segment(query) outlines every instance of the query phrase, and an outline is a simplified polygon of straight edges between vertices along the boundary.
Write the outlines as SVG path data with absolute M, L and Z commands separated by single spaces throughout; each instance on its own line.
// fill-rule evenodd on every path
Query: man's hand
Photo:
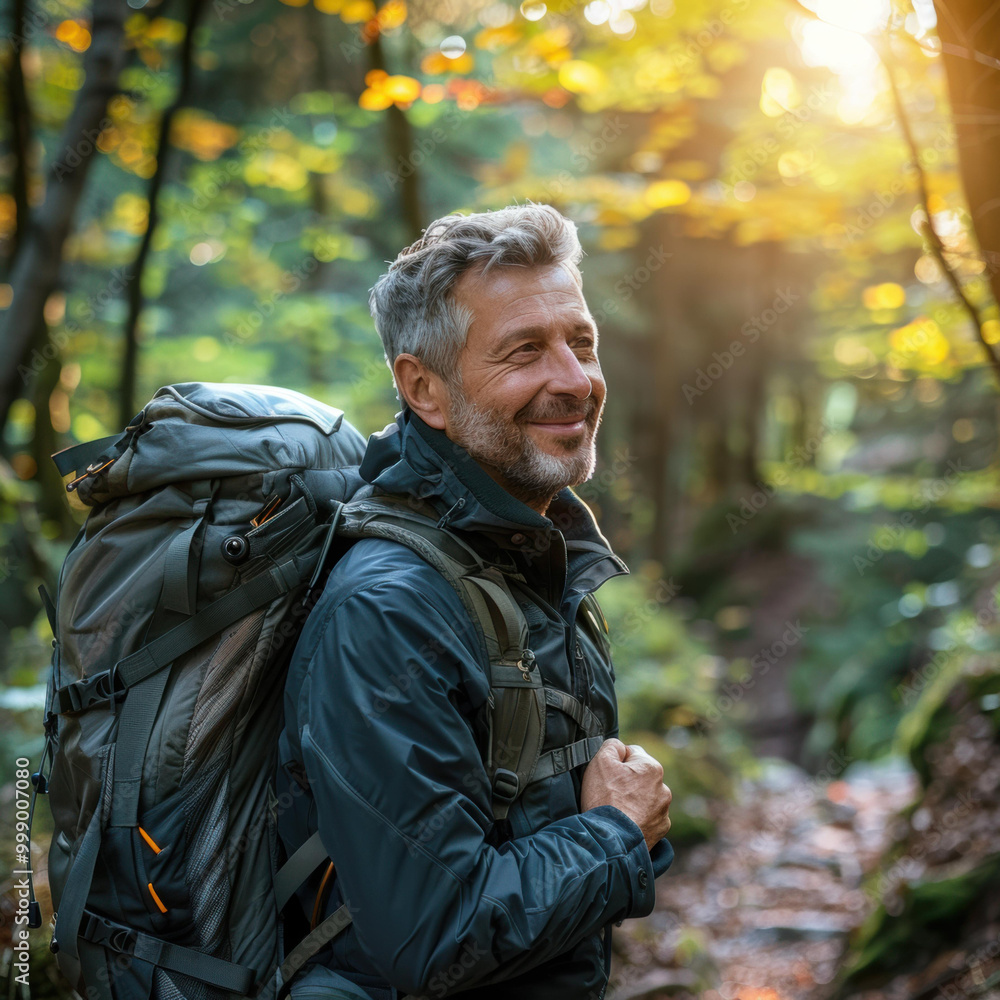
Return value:
M 642 830 L 647 848 L 651 849 L 670 829 L 671 822 L 668 812 L 672 797 L 671 791 L 663 782 L 663 766 L 638 745 L 626 745 L 615 737 L 605 741 L 588 765 L 582 778 L 581 807 L 583 811 L 602 805 L 612 805 L 630 817 Z

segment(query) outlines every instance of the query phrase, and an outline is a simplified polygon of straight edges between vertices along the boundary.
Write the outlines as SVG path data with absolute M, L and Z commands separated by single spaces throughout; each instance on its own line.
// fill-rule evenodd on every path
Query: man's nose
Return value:
M 597 366 L 593 363 L 583 364 L 569 345 L 565 344 L 556 350 L 552 363 L 552 369 L 547 384 L 548 391 L 553 394 L 568 394 L 581 399 L 590 395 L 593 389 L 592 377 L 588 376 L 587 371 Z

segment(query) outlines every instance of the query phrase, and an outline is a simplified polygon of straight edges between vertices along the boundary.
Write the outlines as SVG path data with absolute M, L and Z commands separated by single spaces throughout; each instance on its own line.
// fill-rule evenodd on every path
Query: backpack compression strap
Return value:
M 84 679 L 59 690 L 59 711 L 81 710 L 102 701 L 112 701 L 117 695 L 133 693 L 122 708 L 114 750 L 104 770 L 105 791 L 112 788 L 110 826 L 133 826 L 137 823 L 138 787 L 151 725 L 169 672 L 164 668 L 206 639 L 299 585 L 306 578 L 292 558 L 239 586 L 107 671 L 106 689 L 95 690 L 94 698 L 74 704 L 71 696 L 68 710 L 61 695 L 69 689 L 89 691 L 88 686 L 104 674 Z M 71 968 L 83 958 L 76 939 L 83 937 L 83 919 L 101 844 L 102 826 L 101 808 L 93 812 L 76 854 L 61 899 L 53 943 L 60 953 L 60 964 Z M 199 960 L 207 957 L 194 950 L 171 946 L 169 960 L 182 952 L 192 958 L 188 967 L 193 970 L 208 968 Z M 151 946 L 144 944 L 139 959 L 154 953 Z M 252 984 L 252 970 L 240 970 L 250 975 Z M 189 974 L 202 978 L 196 970 Z

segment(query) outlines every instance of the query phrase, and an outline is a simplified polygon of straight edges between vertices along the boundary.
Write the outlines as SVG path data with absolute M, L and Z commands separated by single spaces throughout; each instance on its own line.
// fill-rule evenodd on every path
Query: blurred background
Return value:
M 659 756 L 674 794 L 675 867 L 659 882 L 656 912 L 616 930 L 612 998 L 754 999 L 1000 997 L 1000 502 L 998 448 L 1000 347 L 1000 2 L 981 0 L 527 0 L 520 6 L 499 0 L 2 0 L 0 58 L 0 761 L 2 855 L 12 865 L 15 758 L 38 760 L 51 633 L 36 588 L 55 594 L 60 564 L 86 515 L 49 458 L 54 450 L 119 431 L 161 385 L 191 380 L 275 384 L 336 404 L 366 436 L 394 419 L 395 394 L 367 308 L 367 289 L 434 217 L 533 201 L 554 205 L 580 226 L 586 297 L 599 326 L 609 393 L 597 475 L 578 490 L 632 571 L 600 591 L 615 647 L 623 736 Z M 39 931 L 34 932 L 31 997 L 70 997 Z M 27 997 L 10 972 L 11 893 L 0 933 L 2 995 Z M 43 873 L 51 819 L 40 802 L 34 858 Z

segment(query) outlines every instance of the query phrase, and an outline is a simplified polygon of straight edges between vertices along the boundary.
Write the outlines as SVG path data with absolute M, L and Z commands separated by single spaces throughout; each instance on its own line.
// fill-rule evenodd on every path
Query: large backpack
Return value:
M 215 1000 L 282 996 L 296 971 L 350 922 L 347 903 L 286 952 L 281 910 L 302 882 L 327 860 L 317 833 L 285 862 L 277 836 L 274 779 L 285 673 L 294 644 L 322 583 L 334 538 L 388 537 L 412 547 L 447 576 L 476 624 L 491 678 L 485 759 L 498 820 L 530 783 L 587 762 L 604 740 L 597 718 L 568 694 L 545 687 L 528 645 L 528 625 L 501 572 L 445 528 L 433 510 L 417 499 L 380 496 L 357 475 L 365 441 L 340 411 L 301 394 L 273 387 L 192 382 L 162 387 L 122 433 L 54 454 L 59 472 L 75 476 L 66 486 L 92 508 L 64 562 L 54 603 L 41 587 L 53 632 L 53 658 L 44 716 L 46 740 L 35 792 L 48 792 L 54 820 L 48 874 L 56 916 L 52 944 L 59 966 L 78 990 L 93 1000 Z M 571 714 L 583 735 L 569 746 L 542 754 L 547 704 Z M 590 620 L 601 617 L 591 598 Z

